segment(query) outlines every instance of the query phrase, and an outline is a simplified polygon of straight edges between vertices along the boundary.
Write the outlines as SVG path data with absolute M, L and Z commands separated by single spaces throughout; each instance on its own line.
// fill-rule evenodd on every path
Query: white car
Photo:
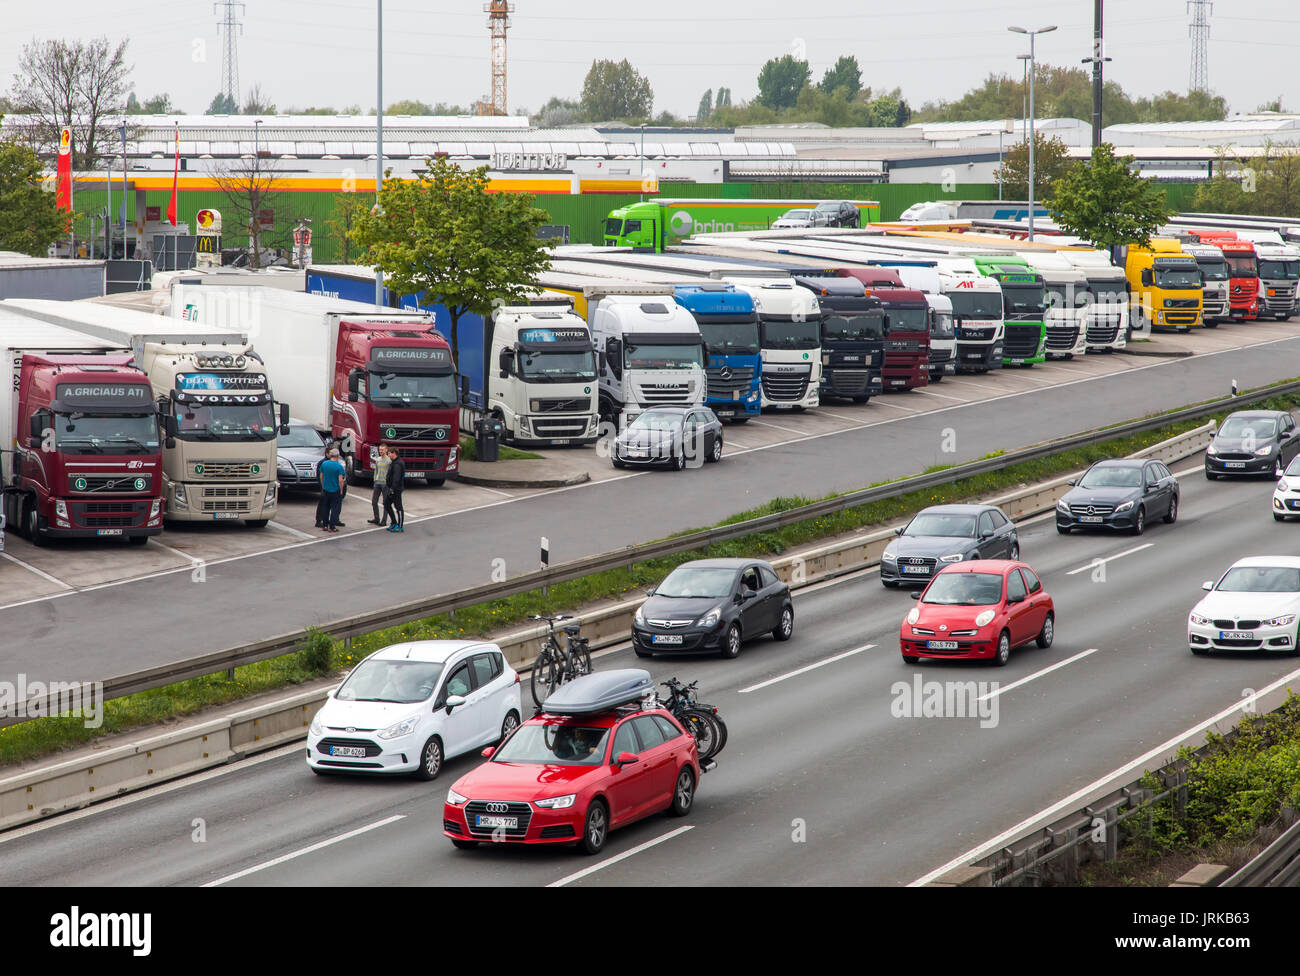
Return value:
M 1284 521 L 1290 518 L 1300 518 L 1300 454 L 1292 461 L 1278 481 L 1273 495 L 1272 504 L 1273 518 L 1278 521 Z
M 1300 556 L 1252 556 L 1237 561 L 1218 582 L 1208 581 L 1202 587 L 1210 592 L 1193 608 L 1188 619 L 1188 642 L 1192 653 L 1202 655 L 1214 650 L 1266 650 L 1296 654 L 1300 641 Z
M 771 229 L 791 229 L 812 227 L 813 210 L 809 209 L 791 209 L 771 224 Z
M 521 712 L 520 679 L 497 645 L 478 641 L 434 640 L 398 644 L 380 649 L 359 663 L 314 717 L 307 740 L 307 763 L 314 773 L 343 772 L 410 773 L 421 779 L 433 780 L 447 759 L 497 743 L 519 725 Z

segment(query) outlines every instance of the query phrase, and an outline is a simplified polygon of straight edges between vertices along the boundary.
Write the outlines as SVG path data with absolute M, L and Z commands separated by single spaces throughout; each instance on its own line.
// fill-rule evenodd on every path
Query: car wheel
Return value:
M 735 658 L 740 654 L 742 640 L 739 626 L 734 623 L 728 628 L 726 636 L 720 655 L 724 658 Z
M 902 659 L 905 664 L 912 665 L 919 663 L 919 657 L 915 655 L 902 654 Z
M 512 709 L 506 716 L 503 722 L 501 731 L 500 742 L 502 742 L 520 725 L 520 718 L 517 712 Z
M 424 483 L 426 487 L 441 487 L 446 483 L 446 478 L 435 478 L 426 476 Z
M 722 459 L 723 451 L 723 442 L 720 434 L 714 438 L 707 460 L 712 463 L 717 463 Z
M 1011 651 L 1009 634 L 1004 630 L 1000 635 L 997 649 L 994 656 L 991 660 L 992 667 L 1003 667 L 1008 663 Z
M 1054 614 L 1049 612 L 1045 618 L 1040 634 L 1036 638 L 1037 646 L 1044 649 L 1048 648 L 1052 645 L 1054 637 Z
M 1059 534 L 1064 535 L 1069 535 L 1071 531 L 1070 527 L 1058 524 L 1056 528 Z
M 1176 522 L 1178 513 L 1179 497 L 1175 494 L 1171 499 L 1169 509 L 1163 519 L 1164 523 L 1171 524 Z
M 616 469 L 622 469 L 625 467 L 624 462 L 613 456 L 612 461 L 612 466 Z
M 687 464 L 687 459 L 684 450 L 682 454 L 676 455 L 672 463 L 675 470 L 680 471 L 685 469 Z
M 39 513 L 36 505 L 34 501 L 26 507 L 26 533 L 29 541 L 36 547 L 44 547 L 47 543 L 47 537 L 40 527 Z
M 778 641 L 788 641 L 792 635 L 794 622 L 792 606 L 787 605 L 783 608 L 779 622 L 777 626 L 772 633 L 773 638 Z
M 1205 476 L 1207 480 L 1212 481 L 1217 479 L 1218 475 L 1212 472 L 1207 468 L 1205 471 Z
M 1014 561 L 1018 561 L 1020 558 L 1020 548 L 1018 542 L 1013 542 L 1010 552 L 1009 558 Z
M 608 837 L 609 825 L 607 808 L 602 800 L 594 800 L 589 807 L 584 821 L 583 836 L 578 845 L 579 850 L 588 855 L 597 855 L 603 848 Z
M 1198 656 L 1207 656 L 1209 653 L 1209 649 L 1192 646 L 1190 648 L 1192 654 Z
M 674 788 L 673 797 L 667 811 L 670 816 L 679 817 L 686 816 L 690 811 L 693 805 L 695 786 L 694 774 L 689 766 L 684 766 L 679 774 Z
M 1140 506 L 1137 512 L 1136 519 L 1132 530 L 1134 535 L 1142 535 L 1145 528 L 1145 508 Z
M 443 748 L 439 739 L 434 735 L 428 739 L 421 750 L 419 764 L 414 774 L 416 778 L 425 781 L 435 780 L 441 770 L 443 762 Z
M 478 842 L 472 840 L 452 839 L 452 843 L 455 848 L 463 850 L 475 849 L 478 845 Z

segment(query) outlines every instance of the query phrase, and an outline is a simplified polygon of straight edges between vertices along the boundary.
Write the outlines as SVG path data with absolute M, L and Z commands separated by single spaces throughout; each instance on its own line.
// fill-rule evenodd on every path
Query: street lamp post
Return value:
M 1034 242 L 1034 163 L 1035 159 L 1034 112 L 1034 44 L 1036 35 L 1057 30 L 1057 26 L 1054 25 L 1031 31 L 1021 27 L 1012 26 L 1008 27 L 1009 31 L 1029 35 L 1030 47 L 1028 67 L 1029 79 L 1028 139 L 1028 241 Z
M 380 195 L 383 179 L 383 131 L 382 36 L 382 0 L 377 0 L 377 94 L 376 107 L 377 129 L 376 154 L 376 180 L 375 184 L 376 208 L 380 206 Z M 375 306 L 383 306 L 383 272 L 377 267 L 375 273 Z
M 646 123 L 642 122 L 639 127 L 640 129 L 640 160 L 642 168 L 640 176 L 641 193 L 639 195 L 639 200 L 644 201 L 644 191 L 646 180 L 646 163 L 644 151 L 644 138 Z

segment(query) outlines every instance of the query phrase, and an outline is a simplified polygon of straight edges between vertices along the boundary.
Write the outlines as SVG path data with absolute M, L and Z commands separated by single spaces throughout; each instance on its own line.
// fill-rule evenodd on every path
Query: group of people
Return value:
M 367 523 L 387 528 L 390 532 L 404 532 L 404 511 L 402 499 L 406 469 L 396 446 L 381 442 L 376 460 L 371 502 L 373 518 Z M 338 446 L 331 446 L 317 470 L 321 491 L 316 514 L 316 527 L 328 532 L 336 532 L 347 524 L 341 521 L 341 507 L 347 488 L 347 474 Z M 379 505 L 381 499 L 383 503 L 382 517 Z

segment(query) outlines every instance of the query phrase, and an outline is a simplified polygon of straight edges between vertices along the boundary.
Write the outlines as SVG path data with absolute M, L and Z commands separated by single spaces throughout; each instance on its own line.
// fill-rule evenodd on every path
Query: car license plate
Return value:
M 1224 462 L 1224 468 L 1244 468 L 1247 463 L 1243 461 L 1228 461 Z
M 1255 637 L 1252 631 L 1219 631 L 1217 640 L 1254 640 Z
M 331 756 L 350 758 L 364 758 L 366 754 L 365 747 L 355 747 L 333 746 L 330 752 Z
M 476 815 L 476 826 L 483 828 L 518 829 L 518 817 L 512 817 L 485 815 Z
M 926 647 L 930 649 L 949 650 L 953 650 L 958 649 L 959 645 L 957 641 L 933 640 L 926 641 Z
M 626 451 L 626 457 L 633 458 L 648 458 L 648 451 L 644 450 L 631 449 L 631 450 Z
M 904 565 L 902 569 L 904 573 L 917 574 L 928 574 L 929 568 L 926 566 Z
M 230 512 L 217 512 L 212 514 L 215 520 L 232 519 L 238 519 L 239 517 L 238 513 Z
M 552 439 L 550 444 L 557 446 L 565 446 L 570 443 L 570 439 Z
M 100 529 L 96 531 L 97 536 L 121 536 L 124 530 L 120 529 Z
M 1085 516 L 1079 516 L 1079 521 L 1085 523 L 1103 523 L 1103 516 L 1094 516 L 1083 515 Z
M 657 634 L 652 636 L 652 643 L 659 644 L 670 644 L 681 645 L 683 641 L 682 635 L 661 635 Z

